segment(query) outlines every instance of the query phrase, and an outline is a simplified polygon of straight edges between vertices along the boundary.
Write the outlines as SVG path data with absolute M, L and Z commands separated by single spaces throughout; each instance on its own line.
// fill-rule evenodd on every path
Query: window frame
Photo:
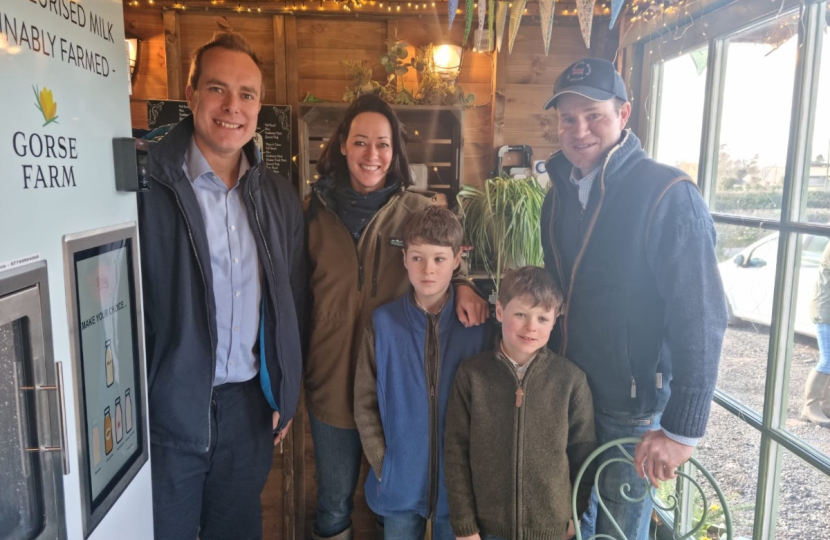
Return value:
M 695 14 L 678 13 L 675 22 L 634 23 L 621 42 L 626 77 L 632 89 L 634 111 L 631 128 L 640 136 L 649 155 L 655 150 L 661 99 L 663 62 L 708 45 L 708 55 L 699 165 L 698 185 L 711 209 L 714 201 L 728 46 L 730 38 L 775 19 L 799 13 L 798 38 L 799 53 L 796 60 L 781 214 L 777 219 L 759 218 L 712 212 L 715 223 L 754 227 L 779 232 L 777 261 L 763 410 L 760 414 L 719 389 L 715 391 L 714 402 L 761 433 L 753 538 L 774 538 L 776 529 L 782 458 L 785 449 L 825 475 L 830 476 L 830 458 L 785 429 L 795 310 L 798 273 L 795 262 L 801 258 L 800 233 L 830 237 L 830 225 L 820 225 L 798 221 L 806 210 L 806 196 L 809 185 L 810 150 L 813 139 L 820 67 L 827 6 L 826 0 L 801 3 L 790 0 L 779 3 L 738 1 L 727 4 L 711 2 Z

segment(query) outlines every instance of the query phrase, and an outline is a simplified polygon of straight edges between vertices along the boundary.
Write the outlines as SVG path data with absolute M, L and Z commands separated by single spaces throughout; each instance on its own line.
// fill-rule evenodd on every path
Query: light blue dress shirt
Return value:
M 212 169 L 193 139 L 184 159 L 183 169 L 193 188 L 201 210 L 209 246 L 218 336 L 214 387 L 224 383 L 242 382 L 252 379 L 259 372 L 259 360 L 253 351 L 258 337 L 260 318 L 261 286 L 259 272 L 259 264 L 254 235 L 248 220 L 241 189 L 238 184 L 230 191 Z M 239 179 L 251 167 L 243 153 L 240 158 Z

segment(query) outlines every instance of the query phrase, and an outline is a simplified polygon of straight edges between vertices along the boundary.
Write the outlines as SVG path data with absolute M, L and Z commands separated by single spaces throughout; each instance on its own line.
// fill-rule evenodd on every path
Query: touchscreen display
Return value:
M 82 372 L 84 378 L 80 382 L 86 412 L 85 435 L 88 451 L 88 465 L 91 505 L 93 512 L 142 452 L 142 429 L 137 429 L 142 420 L 138 415 L 141 410 L 136 383 L 139 379 L 138 345 L 136 328 L 135 287 L 133 280 L 132 238 L 74 253 L 74 258 Z

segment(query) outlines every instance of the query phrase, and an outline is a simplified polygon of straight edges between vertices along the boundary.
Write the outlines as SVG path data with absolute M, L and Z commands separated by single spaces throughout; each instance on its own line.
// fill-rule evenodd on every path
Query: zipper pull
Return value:
M 522 387 L 518 387 L 516 393 L 516 407 L 519 408 L 522 406 L 524 393 Z
M 431 385 L 430 388 L 430 397 L 433 398 L 435 397 L 435 389 L 433 385 Z
M 636 398 L 637 392 L 636 385 L 636 381 L 634 377 L 632 375 L 631 382 L 631 391 L 630 396 L 632 399 Z

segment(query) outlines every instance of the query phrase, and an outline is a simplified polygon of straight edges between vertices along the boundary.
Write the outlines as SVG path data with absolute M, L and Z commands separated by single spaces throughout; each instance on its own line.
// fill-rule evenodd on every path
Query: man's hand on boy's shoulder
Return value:
M 479 533 L 469 536 L 465 536 L 461 537 L 457 536 L 455 540 L 481 540 L 481 537 Z
M 459 284 L 455 286 L 455 306 L 457 315 L 459 320 L 465 327 L 476 326 L 484 323 L 489 317 L 489 305 L 487 301 L 477 294 L 471 286 L 464 284 Z

